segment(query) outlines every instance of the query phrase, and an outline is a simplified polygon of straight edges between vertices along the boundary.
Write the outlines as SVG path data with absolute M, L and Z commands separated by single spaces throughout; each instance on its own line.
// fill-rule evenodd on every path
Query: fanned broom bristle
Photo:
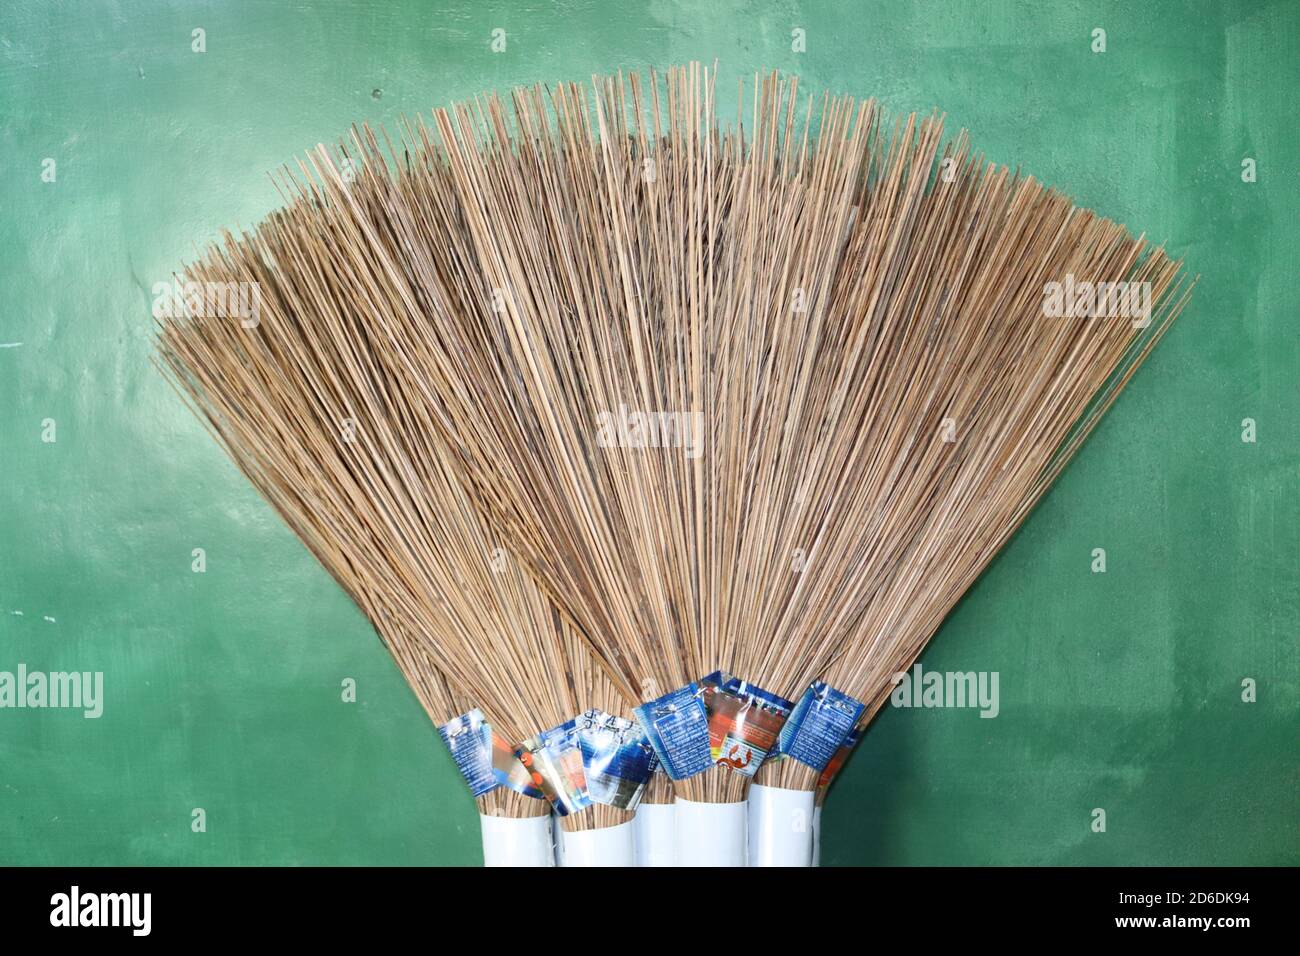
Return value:
M 423 424 L 429 410 L 413 397 L 405 371 L 386 351 L 376 316 L 396 295 L 362 238 L 369 223 L 351 216 L 359 211 L 334 182 L 299 182 L 301 193 L 248 237 L 228 240 L 187 271 L 187 280 L 203 284 L 257 282 L 262 299 L 256 328 L 219 316 L 180 316 L 163 321 L 159 345 L 164 364 L 232 458 L 370 617 L 432 717 L 446 721 L 445 707 L 470 701 L 485 712 L 495 732 L 513 745 L 592 707 L 618 714 L 628 707 L 553 606 L 484 524 L 455 478 L 433 429 Z M 611 825 L 629 818 L 629 812 L 599 805 L 564 819 L 566 828 Z M 521 816 L 550 811 L 546 804 L 493 793 L 482 799 L 484 808 Z M 445 678 L 457 687 L 456 699 L 449 698 Z

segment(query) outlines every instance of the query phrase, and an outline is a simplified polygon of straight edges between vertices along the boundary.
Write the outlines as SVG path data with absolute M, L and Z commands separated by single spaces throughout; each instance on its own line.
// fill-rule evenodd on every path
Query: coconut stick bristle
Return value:
M 641 802 L 649 804 L 669 804 L 674 801 L 675 795 L 671 780 L 664 772 L 655 772 L 650 778 Z

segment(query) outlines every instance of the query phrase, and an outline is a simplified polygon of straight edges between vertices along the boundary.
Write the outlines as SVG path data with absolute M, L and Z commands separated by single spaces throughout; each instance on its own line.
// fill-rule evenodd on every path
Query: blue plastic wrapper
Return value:
M 710 746 L 709 721 L 703 699 L 704 689 L 699 683 L 692 683 L 635 708 L 634 713 L 651 745 L 663 770 L 674 780 L 685 779 L 709 769 L 714 763 Z
M 819 772 L 825 770 L 852 732 L 866 708 L 863 703 L 821 681 L 815 681 L 795 705 L 781 732 L 779 745 L 781 754 L 804 764 Z
M 541 799 L 543 792 L 532 785 L 528 772 L 515 756 L 513 748 L 496 736 L 480 710 L 476 709 L 449 721 L 438 728 L 440 736 L 451 753 L 472 794 L 477 798 L 501 785 L 529 797 Z
M 534 785 L 544 793 L 561 815 L 574 813 L 596 802 L 625 809 L 635 809 L 653 769 L 654 752 L 642 729 L 633 721 L 592 708 L 563 724 L 534 736 L 520 745 L 516 754 L 531 773 Z

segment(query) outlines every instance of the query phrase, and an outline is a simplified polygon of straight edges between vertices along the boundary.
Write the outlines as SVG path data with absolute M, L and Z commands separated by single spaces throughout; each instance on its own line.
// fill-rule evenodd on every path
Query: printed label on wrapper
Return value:
M 455 718 L 438 728 L 441 737 L 475 798 L 490 792 L 501 784 L 493 770 L 490 728 L 479 710 L 474 710 Z
M 738 678 L 717 670 L 700 682 L 705 689 L 704 702 L 709 721 L 710 749 L 713 762 L 752 778 L 765 759 L 776 747 L 779 735 L 793 706 L 791 702 Z
M 837 754 L 866 708 L 863 703 L 821 681 L 815 681 L 795 705 L 780 734 L 779 743 L 781 753 L 819 772 L 824 771 Z
M 517 750 L 518 759 L 530 772 L 534 785 L 542 791 L 561 815 L 572 814 L 596 802 L 625 809 L 634 809 L 644 791 L 652 769 L 653 750 L 645 735 L 634 722 L 593 708 L 565 723 L 527 739 Z
M 532 785 L 527 771 L 514 755 L 513 749 L 494 733 L 480 710 L 476 709 L 451 720 L 438 728 L 441 737 L 451 753 L 472 794 L 477 798 L 501 786 L 527 796 L 541 799 L 543 793 Z
M 592 709 L 578 717 L 579 742 L 582 750 L 584 770 L 588 792 L 594 802 L 626 809 L 635 809 L 655 768 L 655 753 L 645 734 L 636 721 Z
M 651 744 L 662 768 L 673 780 L 683 780 L 709 769 L 713 766 L 709 732 L 709 722 L 703 699 L 704 689 L 694 682 L 635 708 L 634 713 Z

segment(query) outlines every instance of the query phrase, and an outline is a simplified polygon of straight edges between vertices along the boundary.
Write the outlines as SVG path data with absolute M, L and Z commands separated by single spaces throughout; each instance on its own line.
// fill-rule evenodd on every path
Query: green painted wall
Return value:
M 799 71 L 809 88 L 879 95 L 891 109 L 944 109 L 994 160 L 1021 165 L 1105 213 L 1166 242 L 1203 276 L 1193 304 L 1051 495 L 952 616 L 923 660 L 927 668 L 1000 672 L 1001 715 L 985 721 L 969 710 L 891 710 L 876 723 L 826 809 L 826 863 L 1296 863 L 1300 856 L 1296 789 L 1297 637 L 1300 633 L 1296 178 L 1300 6 L 1291 2 L 668 2 L 171 2 L 6 2 L 0 10 L 0 277 L 0 569 L 0 669 L 103 670 L 107 703 L 98 721 L 67 711 L 0 710 L 0 864 L 477 863 L 477 819 L 434 733 L 365 621 L 221 455 L 151 367 L 150 288 L 225 224 L 252 224 L 277 201 L 266 172 L 359 120 L 382 121 L 511 82 L 582 78 L 599 71 L 717 57 L 726 83 L 763 66 Z M 360 703 L 339 703 L 342 678 L 358 680 Z M 191 808 L 207 810 L 208 833 L 190 833 Z M 1107 549 L 1108 573 L 1090 573 L 1094 547 Z M 507 30 L 507 52 L 489 52 L 492 28 Z M 1258 182 L 1242 183 L 1242 158 L 1257 159 Z M 1107 52 L 1090 51 L 1092 28 L 1107 30 Z M 1105 834 L 1089 831 L 1095 807 L 1108 812 Z M 207 573 L 191 573 L 194 547 L 206 549 Z M 806 29 L 807 52 L 790 52 L 794 27 Z M 1241 701 L 1243 678 L 1257 680 L 1258 702 Z M 206 53 L 191 53 L 192 29 L 206 30 Z M 1243 418 L 1256 420 L 1258 442 L 1241 441 Z M 44 158 L 56 160 L 56 182 L 41 182 Z M 43 419 L 56 420 L 56 442 L 42 442 Z

